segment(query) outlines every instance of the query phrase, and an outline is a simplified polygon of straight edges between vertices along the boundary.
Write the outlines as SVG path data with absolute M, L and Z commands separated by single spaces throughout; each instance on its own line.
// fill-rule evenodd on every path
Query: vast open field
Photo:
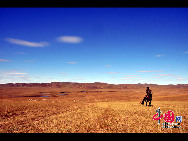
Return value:
M 0 87 L 0 132 L 3 133 L 57 133 L 88 133 L 92 132 L 97 133 L 149 133 L 147 132 L 156 133 L 188 133 L 188 88 L 161 86 L 157 86 L 153 87 L 150 87 L 153 93 L 152 107 L 144 106 L 139 103 L 145 95 L 145 87 L 117 89 L 85 89 L 77 88 L 73 89 L 65 88 L 17 87 Z M 152 119 L 155 114 L 159 106 L 163 114 L 170 110 L 174 111 L 174 116 L 182 116 L 181 128 L 162 128 L 163 118 L 161 121 L 161 125 L 158 125 L 156 120 Z

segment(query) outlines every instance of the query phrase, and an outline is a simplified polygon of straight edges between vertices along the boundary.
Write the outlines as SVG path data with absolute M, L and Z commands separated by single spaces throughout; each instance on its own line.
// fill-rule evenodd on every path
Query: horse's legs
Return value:
M 151 107 L 151 101 L 150 99 L 149 104 Z
M 144 98 L 143 101 L 142 100 L 141 104 L 144 104 Z
M 146 100 L 146 107 L 147 105 L 147 98 Z
M 146 98 L 144 97 L 142 102 L 140 103 L 144 105 L 144 101 L 146 101 Z

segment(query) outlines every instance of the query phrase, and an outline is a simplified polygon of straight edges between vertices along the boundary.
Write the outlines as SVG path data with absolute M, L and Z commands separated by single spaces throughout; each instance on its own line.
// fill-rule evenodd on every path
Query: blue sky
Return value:
M 64 82 L 102 82 L 116 84 L 155 83 L 153 84 L 188 84 L 188 67 L 187 63 L 188 59 L 188 8 L 0 8 L 0 83 L 16 83 L 23 82 L 27 83 Z

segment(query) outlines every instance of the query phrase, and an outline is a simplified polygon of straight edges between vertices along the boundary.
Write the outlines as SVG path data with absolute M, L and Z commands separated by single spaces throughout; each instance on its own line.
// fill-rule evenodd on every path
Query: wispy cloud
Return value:
M 141 77 L 131 76 L 129 77 L 121 77 L 124 78 L 143 78 Z
M 107 67 L 111 67 L 111 65 L 104 65 Z
M 67 73 L 59 73 L 57 74 L 62 74 L 62 77 L 67 77 Z
M 25 55 L 27 53 L 23 52 L 16 52 L 13 54 L 21 55 Z
M 105 72 L 108 73 L 120 73 L 118 72 Z
M 19 71 L 23 71 L 25 70 L 15 69 L 11 69 L 9 70 L 0 70 L 0 71 L 5 72 L 15 72 Z
M 10 62 L 10 60 L 2 59 L 0 59 L 0 62 Z
M 163 77 L 149 77 L 152 78 L 159 79 L 163 79 Z
M 76 78 L 84 78 L 82 77 L 73 77 Z
M 28 73 L 25 73 L 24 70 L 18 69 L 10 69 L 8 70 L 0 70 L 0 79 L 1 77 L 0 84 L 1 82 L 4 83 L 27 83 L 32 81 L 32 78 L 28 76 Z
M 6 72 L 3 74 L 7 74 L 20 75 L 25 75 L 29 73 L 17 73 L 19 72 L 11 73 L 6 73 Z
M 81 63 L 79 62 L 66 62 L 64 63 L 74 64 Z
M 131 78 L 121 78 L 118 80 L 134 80 Z
M 188 78 L 185 78 L 179 77 L 175 79 L 178 81 L 183 81 L 188 80 Z
M 58 73 L 60 74 L 67 75 L 67 73 Z
M 184 54 L 188 54 L 188 51 L 187 51 L 185 52 L 184 53 Z
M 31 78 L 30 77 L 23 75 L 16 75 L 18 76 L 13 76 L 16 77 L 27 78 Z
M 46 42 L 32 42 L 18 39 L 10 38 L 6 38 L 5 40 L 13 44 L 24 45 L 22 46 L 33 47 L 44 47 L 48 45 L 50 45 Z
M 15 69 L 11 69 L 9 70 L 1 70 L 1 73 L 7 75 L 12 75 L 10 76 L 15 75 L 27 75 L 29 73 L 24 73 L 23 71 L 25 70 Z M 20 73 L 20 71 L 21 71 L 21 72 Z
M 34 60 L 24 60 L 27 62 L 34 63 L 36 61 Z
M 79 43 L 83 41 L 84 40 L 80 37 L 76 36 L 61 36 L 57 38 L 57 41 L 61 42 L 70 43 Z
M 161 76 L 175 76 L 177 75 L 171 74 L 156 74 L 154 75 Z
M 154 56 L 157 57 L 161 57 L 166 55 L 159 54 Z
M 139 72 L 162 72 L 160 71 L 136 71 Z
M 111 79 L 117 79 L 115 78 L 108 78 Z
M 138 76 L 136 75 L 122 75 L 125 76 Z

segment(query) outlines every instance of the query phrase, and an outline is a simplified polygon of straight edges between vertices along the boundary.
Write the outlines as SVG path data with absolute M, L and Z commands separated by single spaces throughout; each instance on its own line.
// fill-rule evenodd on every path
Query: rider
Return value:
M 141 102 L 141 104 L 144 104 L 144 100 L 146 102 L 147 99 L 149 101 L 149 105 L 151 105 L 152 95 L 151 92 L 152 90 L 149 89 L 149 87 L 147 87 L 146 91 L 147 95 L 146 94 L 142 102 Z M 146 103 L 147 104 L 147 103 Z M 146 105 L 147 106 L 147 105 Z
M 149 98 L 152 90 L 148 89 L 150 88 L 148 86 L 146 90 L 147 96 Z

